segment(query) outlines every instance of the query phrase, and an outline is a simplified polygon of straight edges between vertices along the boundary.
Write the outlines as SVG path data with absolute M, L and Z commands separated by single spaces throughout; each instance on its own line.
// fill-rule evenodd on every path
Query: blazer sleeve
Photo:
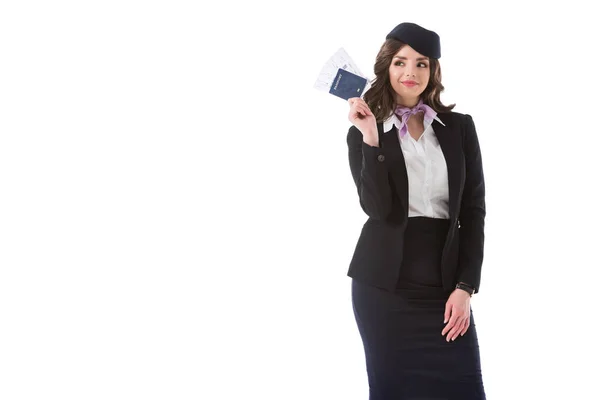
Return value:
M 390 214 L 392 206 L 392 194 L 389 182 L 389 175 L 385 161 L 385 153 L 382 148 L 371 146 L 364 142 L 362 133 L 355 126 L 351 126 L 348 132 L 347 140 L 351 173 L 357 188 L 360 205 L 364 212 L 370 217 L 377 220 L 383 220 Z
M 485 187 L 481 153 L 475 126 L 471 116 L 465 113 L 465 127 L 463 139 L 463 150 L 465 158 L 466 175 L 459 216 L 460 225 L 459 232 L 459 249 L 458 282 L 463 282 L 475 288 L 475 293 L 479 292 L 480 281 L 484 252 L 484 222 L 486 213 L 485 198 Z

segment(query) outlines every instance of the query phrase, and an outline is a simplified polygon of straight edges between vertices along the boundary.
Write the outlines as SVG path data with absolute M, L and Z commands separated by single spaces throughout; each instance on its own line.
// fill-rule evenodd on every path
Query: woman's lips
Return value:
M 404 81 L 402 82 L 405 86 L 410 87 L 412 87 L 417 85 L 418 84 L 414 81 Z

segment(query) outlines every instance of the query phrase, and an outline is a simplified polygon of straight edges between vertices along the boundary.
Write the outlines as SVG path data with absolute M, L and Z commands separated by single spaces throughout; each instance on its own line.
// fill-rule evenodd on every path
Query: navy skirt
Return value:
M 371 286 L 353 278 L 351 287 L 353 308 L 356 321 L 364 347 L 370 395 L 368 400 L 485 400 L 480 363 L 479 347 L 473 314 L 471 311 L 470 324 L 465 336 L 458 336 L 454 341 L 446 342 L 447 335 L 443 336 L 445 304 L 451 292 L 445 291 L 442 286 L 441 273 L 441 256 L 449 226 L 449 220 L 424 217 L 411 217 L 408 222 L 404 246 L 405 251 L 395 292 Z

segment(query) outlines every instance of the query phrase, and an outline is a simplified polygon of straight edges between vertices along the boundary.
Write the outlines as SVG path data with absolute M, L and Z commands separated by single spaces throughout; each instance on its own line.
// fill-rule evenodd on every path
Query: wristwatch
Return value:
M 474 295 L 475 289 L 471 286 L 462 282 L 458 282 L 460 283 L 457 283 L 456 288 L 459 289 L 463 290 L 469 293 L 470 296 Z

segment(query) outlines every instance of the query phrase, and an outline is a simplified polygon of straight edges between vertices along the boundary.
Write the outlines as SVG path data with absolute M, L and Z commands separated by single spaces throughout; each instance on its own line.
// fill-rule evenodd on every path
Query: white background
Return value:
M 471 300 L 480 343 L 484 382 L 489 399 L 599 399 L 597 321 L 598 315 L 598 122 L 598 28 L 590 2 L 421 2 L 237 2 L 149 1 L 57 2 L 7 1 L 0 6 L 0 393 L 1 399 L 368 399 L 368 388 L 363 348 L 351 309 L 348 265 L 366 215 L 360 208 L 347 160 L 348 103 L 312 87 L 324 62 L 342 46 L 368 76 L 386 34 L 401 21 L 412 21 L 441 34 L 444 101 L 473 116 L 481 145 L 487 192 L 486 247 L 480 292 Z

